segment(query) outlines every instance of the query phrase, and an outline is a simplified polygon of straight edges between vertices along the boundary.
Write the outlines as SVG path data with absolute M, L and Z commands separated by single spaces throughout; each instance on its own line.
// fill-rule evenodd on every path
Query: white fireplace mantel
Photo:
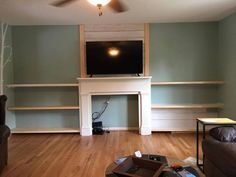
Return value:
M 127 95 L 134 94 L 138 95 L 139 119 L 139 131 L 141 135 L 151 135 L 151 77 L 100 77 L 98 78 L 78 78 L 79 84 L 79 89 L 80 111 L 80 134 L 83 136 L 88 136 L 92 135 L 92 108 L 91 99 L 92 95 Z

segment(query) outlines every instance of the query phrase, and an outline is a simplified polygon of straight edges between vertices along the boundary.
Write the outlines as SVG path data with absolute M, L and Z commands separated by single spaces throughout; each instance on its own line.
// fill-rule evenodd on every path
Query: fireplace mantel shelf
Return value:
M 131 77 L 96 77 L 82 78 L 77 78 L 77 80 L 82 81 L 87 80 L 85 81 L 90 80 L 131 80 L 138 79 L 136 80 L 143 79 L 150 79 L 153 77 L 149 76 L 136 76 Z

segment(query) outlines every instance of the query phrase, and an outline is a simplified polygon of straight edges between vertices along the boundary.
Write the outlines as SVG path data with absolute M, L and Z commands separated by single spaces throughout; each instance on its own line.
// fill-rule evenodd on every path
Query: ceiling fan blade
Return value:
M 109 4 L 108 5 L 112 10 L 118 13 L 124 12 L 128 10 L 128 8 L 124 5 L 125 4 L 120 1 L 122 0 L 111 0 Z
M 52 5 L 56 7 L 62 7 L 67 5 L 77 0 L 58 0 L 54 2 L 50 5 Z

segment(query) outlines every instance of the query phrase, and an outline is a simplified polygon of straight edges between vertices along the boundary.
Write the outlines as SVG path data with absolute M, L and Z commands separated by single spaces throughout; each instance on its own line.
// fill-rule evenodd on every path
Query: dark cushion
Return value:
M 4 125 L 5 123 L 5 110 L 6 112 L 5 108 L 7 99 L 7 96 L 5 95 L 0 95 L 0 125 Z
M 4 125 L 1 125 L 0 128 L 0 144 L 6 142 L 10 134 L 10 130 L 8 126 Z
M 225 142 L 236 142 L 236 130 L 234 126 L 219 126 L 221 127 L 216 127 L 211 129 L 209 133 L 211 136 L 220 141 Z

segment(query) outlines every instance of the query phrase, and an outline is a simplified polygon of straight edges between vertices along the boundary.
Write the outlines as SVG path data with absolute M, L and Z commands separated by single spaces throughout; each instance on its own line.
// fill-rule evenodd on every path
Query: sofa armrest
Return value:
M 6 141 L 10 135 L 10 130 L 8 126 L 4 125 L 0 125 L 0 144 L 1 144 L 5 142 L 6 142 Z
M 6 109 L 5 111 L 6 107 L 5 109 L 6 105 L 7 97 L 6 95 L 0 95 L 0 125 L 5 125 L 5 115 Z
M 208 138 L 203 140 L 202 145 L 203 152 L 206 158 L 212 162 L 218 169 L 229 177 L 235 177 L 236 175 L 236 143 L 234 142 L 221 142 L 211 137 Z

